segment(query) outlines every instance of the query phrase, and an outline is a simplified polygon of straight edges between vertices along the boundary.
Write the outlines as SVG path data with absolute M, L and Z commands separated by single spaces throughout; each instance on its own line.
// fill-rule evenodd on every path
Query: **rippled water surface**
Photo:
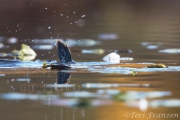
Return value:
M 138 1 L 134 2 L 126 1 L 116 1 L 112 2 L 96 1 L 80 1 L 73 2 L 41 2 L 19 3 L 14 7 L 6 7 L 9 3 L 4 1 L 4 7 L 1 6 L 0 11 L 2 16 L 0 26 L 0 59 L 15 59 L 9 53 L 15 49 L 20 50 L 21 44 L 28 44 L 37 54 L 36 58 L 34 59 L 35 63 L 22 63 L 20 68 L 15 67 L 14 64 L 8 64 L 7 68 L 5 64 L 1 62 L 0 73 L 0 104 L 1 108 L 0 117 L 1 120 L 94 120 L 123 120 L 127 119 L 138 120 L 179 120 L 180 116 L 180 95 L 179 91 L 180 69 L 180 46 L 179 41 L 180 37 L 179 33 L 180 31 L 179 1 L 169 2 L 165 0 L 160 2 L 152 1 L 153 2 Z M 71 49 L 72 57 L 77 63 L 72 69 L 66 70 L 54 70 L 41 68 L 43 60 L 58 60 L 55 44 L 57 39 L 61 39 L 65 41 Z M 115 50 L 121 56 L 121 60 L 119 64 L 111 64 L 103 62 L 102 58 Z M 146 68 L 150 65 L 160 63 L 165 64 L 168 68 Z M 25 13 L 32 13 L 31 15 Z

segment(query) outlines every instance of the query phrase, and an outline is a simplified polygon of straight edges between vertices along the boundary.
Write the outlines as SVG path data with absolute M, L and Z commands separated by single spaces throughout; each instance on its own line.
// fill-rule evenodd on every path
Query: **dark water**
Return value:
M 180 116 L 179 72 L 180 70 L 180 46 L 179 42 L 180 36 L 180 23 L 179 6 L 180 2 L 176 0 L 172 1 L 165 0 L 155 1 L 143 1 L 139 0 L 135 1 L 127 0 L 121 1 L 115 0 L 111 2 L 99 1 L 80 0 L 74 2 L 70 1 L 26 1 L 20 0 L 14 7 L 10 6 L 11 1 L 2 1 L 0 9 L 0 37 L 0 53 L 9 53 L 15 49 L 20 50 L 21 44 L 26 44 L 33 48 L 37 54 L 35 59 L 46 60 L 58 60 L 55 45 L 55 39 L 72 40 L 68 44 L 70 47 L 73 59 L 79 62 L 101 62 L 103 57 L 113 51 L 118 50 L 121 57 L 130 57 L 134 60 L 121 60 L 121 64 L 83 68 L 67 70 L 51 70 L 31 68 L 7 69 L 0 69 L 0 107 L 1 105 L 0 119 L 5 120 L 66 120 L 111 120 L 124 119 L 143 120 L 147 119 L 152 120 L 178 120 Z M 149 69 L 145 68 L 150 63 L 162 63 L 170 68 Z M 81 50 L 93 50 L 98 48 L 102 52 L 84 53 Z M 0 57 L 3 58 L 13 59 L 12 57 Z

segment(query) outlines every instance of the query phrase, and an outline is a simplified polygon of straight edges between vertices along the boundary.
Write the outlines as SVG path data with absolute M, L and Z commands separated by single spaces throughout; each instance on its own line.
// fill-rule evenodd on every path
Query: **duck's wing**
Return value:
M 57 46 L 57 50 L 58 56 L 60 60 L 60 63 L 72 63 L 73 62 L 71 57 L 71 53 L 70 50 L 67 45 L 66 45 L 60 40 L 58 40 L 56 44 Z

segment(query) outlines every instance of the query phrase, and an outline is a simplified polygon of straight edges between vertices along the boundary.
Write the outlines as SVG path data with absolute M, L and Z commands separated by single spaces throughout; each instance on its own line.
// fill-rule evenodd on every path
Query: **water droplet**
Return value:
M 85 15 L 80 16 L 83 17 L 85 17 Z
M 78 23 L 77 24 L 79 27 L 83 27 L 85 25 L 85 21 L 81 19 L 78 20 L 74 23 Z

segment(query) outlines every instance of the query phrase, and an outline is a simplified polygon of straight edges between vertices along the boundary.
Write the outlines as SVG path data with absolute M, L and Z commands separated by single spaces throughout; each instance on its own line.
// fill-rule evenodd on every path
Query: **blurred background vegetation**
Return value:
M 55 39 L 59 38 L 68 39 L 68 38 L 75 39 L 90 39 L 99 40 L 98 35 L 105 33 L 112 33 L 118 36 L 117 40 L 113 42 L 103 42 L 103 46 L 98 46 L 94 48 L 100 48 L 106 49 L 111 48 L 112 50 L 123 49 L 133 49 L 133 45 L 134 46 L 140 45 L 140 42 L 165 42 L 165 47 L 175 47 L 179 47 L 180 29 L 180 1 L 178 0 L 120 0 L 104 1 L 106 0 L 37 0 L 0 0 L 0 36 L 7 37 L 15 37 L 19 39 L 19 43 L 15 44 L 15 48 L 11 45 L 12 49 L 20 47 L 20 43 L 23 43 L 33 39 Z M 148 51 L 141 49 L 139 51 L 137 47 L 137 52 L 144 51 Z
M 131 37 L 131 40 L 147 39 L 151 40 L 160 39 L 161 35 L 164 34 L 164 39 L 168 39 L 176 33 L 176 37 L 179 37 L 178 33 L 180 28 L 179 24 L 180 16 L 180 0 L 152 0 L 148 1 L 140 0 L 114 0 L 110 1 L 100 0 L 60 0 L 15 0 L 17 1 L 9 0 L 1 0 L 0 9 L 0 35 L 5 36 L 11 36 L 27 38 L 41 37 L 48 38 L 52 37 L 57 39 L 57 36 L 62 37 L 84 37 L 89 36 L 93 37 L 96 33 L 111 32 L 119 34 L 123 37 L 127 38 Z M 75 23 L 80 19 L 84 20 L 84 25 L 80 27 Z M 50 25 L 51 29 L 47 29 Z M 150 37 L 152 33 L 154 37 Z

